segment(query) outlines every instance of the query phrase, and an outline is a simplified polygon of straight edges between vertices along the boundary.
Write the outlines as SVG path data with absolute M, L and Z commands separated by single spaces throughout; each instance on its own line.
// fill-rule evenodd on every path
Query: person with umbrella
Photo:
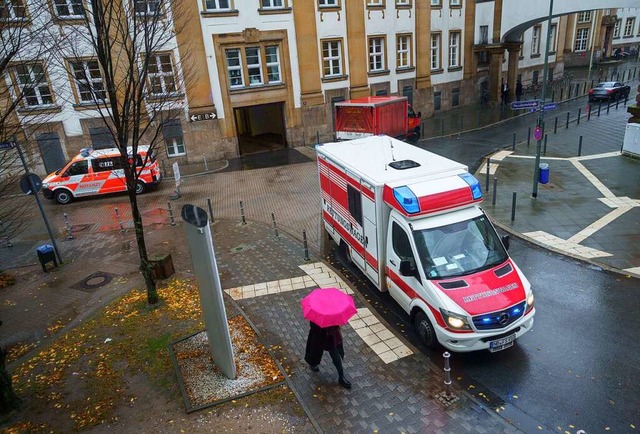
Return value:
M 340 386 L 350 389 L 352 384 L 345 378 L 342 362 L 344 355 L 343 341 L 340 326 L 346 324 L 351 317 L 357 312 L 353 298 L 336 288 L 321 288 L 313 291 L 306 297 L 301 302 L 305 319 L 310 320 L 310 327 L 305 354 L 305 360 L 314 372 L 318 372 L 320 362 L 325 350 L 329 353 L 338 373 Z

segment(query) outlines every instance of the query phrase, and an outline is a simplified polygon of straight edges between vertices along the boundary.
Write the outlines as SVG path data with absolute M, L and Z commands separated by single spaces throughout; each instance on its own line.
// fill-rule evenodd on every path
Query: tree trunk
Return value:
M 22 401 L 15 393 L 12 386 L 12 379 L 6 368 L 6 353 L 3 347 L 0 346 L 0 413 L 5 414 L 17 409 L 21 406 Z M 0 325 L 3 323 L 0 320 Z
M 137 197 L 133 188 L 129 188 L 129 195 L 131 206 L 133 222 L 140 260 L 140 265 L 139 269 L 143 276 L 147 292 L 148 305 L 155 305 L 159 300 L 158 294 L 155 282 L 152 277 L 152 271 L 151 264 L 149 260 L 145 242 L 143 225 L 141 212 L 140 214 L 137 203 Z

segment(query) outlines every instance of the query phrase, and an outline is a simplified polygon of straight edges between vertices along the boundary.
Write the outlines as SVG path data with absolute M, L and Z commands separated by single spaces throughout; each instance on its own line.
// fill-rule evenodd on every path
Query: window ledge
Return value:
M 555 51 L 551 51 L 550 50 L 549 55 L 555 55 L 558 53 Z
M 632 35 L 626 35 L 622 37 L 626 39 L 630 38 L 634 38 L 634 36 Z
M 386 8 L 386 5 L 366 5 L 367 10 L 382 10 Z
M 62 112 L 62 107 L 58 105 L 52 104 L 53 105 L 39 106 L 35 106 L 21 107 L 17 110 L 18 114 L 24 115 L 26 116 L 30 115 L 53 114 Z
M 286 88 L 285 83 L 279 83 L 275 84 L 268 84 L 264 85 L 248 86 L 240 88 L 229 88 L 230 93 L 234 94 L 249 93 L 255 91 L 271 90 L 278 89 L 282 89 Z
M 412 72 L 416 70 L 415 66 L 409 66 L 407 67 L 400 67 L 396 68 L 395 72 L 398 73 L 403 73 Z
M 259 8 L 257 12 L 261 15 L 265 15 L 286 14 L 291 14 L 292 12 L 292 7 L 289 7 L 285 8 Z
M 31 24 L 31 20 L 28 18 L 19 18 L 17 19 L 0 19 L 0 29 L 7 27 L 15 27 L 26 26 Z
M 463 68 L 463 66 L 459 65 L 461 66 L 457 66 L 449 67 L 447 68 L 447 72 L 454 72 L 461 71 Z
M 322 77 L 321 80 L 323 83 L 329 83 L 334 82 L 343 81 L 348 79 L 348 75 L 341 75 L 337 76 L 334 76 Z
M 612 40 L 613 39 L 620 39 L 620 36 L 613 36 Z
M 371 77 L 383 76 L 391 74 L 389 73 L 391 72 L 387 69 L 379 71 L 372 71 L 368 72 L 368 76 Z
M 412 8 L 412 4 L 396 4 L 395 7 L 397 9 L 401 9 L 399 10 L 406 9 L 410 9 Z
M 450 5 L 450 9 L 455 9 L 453 10 L 462 9 L 462 5 Z
M 80 25 L 84 23 L 85 21 L 85 17 L 77 16 L 79 17 L 54 17 L 53 22 L 59 25 Z
M 105 102 L 102 102 L 98 103 L 91 101 L 93 102 L 81 102 L 73 104 L 73 108 L 76 110 L 91 110 L 106 109 L 108 108 Z
M 537 53 L 539 54 L 532 54 L 531 53 L 530 58 L 540 58 L 541 56 L 541 54 Z
M 207 10 L 202 12 L 201 11 L 201 16 L 205 18 L 230 17 L 240 16 L 239 15 L 239 10 L 231 10 L 215 11 Z
M 149 102 L 176 101 L 177 100 L 184 99 L 184 94 L 182 93 L 176 93 L 172 94 L 152 95 L 147 94 L 146 99 Z
M 445 71 L 441 68 L 437 69 L 432 69 L 431 72 L 432 75 L 442 74 Z
M 184 153 L 168 154 L 167 152 L 167 157 L 170 158 L 174 158 L 183 157 L 187 155 L 185 151 Z
M 440 5 L 431 5 L 431 10 L 438 10 L 442 9 L 442 4 L 438 4 Z
M 321 12 L 340 12 L 341 10 L 341 6 L 318 6 L 318 11 Z

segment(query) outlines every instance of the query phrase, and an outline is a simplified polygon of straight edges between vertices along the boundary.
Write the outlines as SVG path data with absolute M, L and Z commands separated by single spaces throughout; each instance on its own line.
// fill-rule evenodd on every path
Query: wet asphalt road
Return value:
M 586 264 L 547 251 L 512 237 L 510 253 L 530 281 L 535 292 L 537 310 L 534 329 L 517 341 L 515 346 L 498 353 L 480 352 L 452 355 L 452 377 L 479 400 L 496 409 L 524 432 L 602 432 L 638 432 L 632 426 L 640 427 L 640 360 L 637 331 L 640 326 L 638 288 L 637 280 L 602 271 Z M 335 251 L 334 263 L 392 326 L 430 357 L 433 362 L 442 367 L 444 349 L 429 350 L 421 345 L 407 321 L 407 316 L 387 293 L 381 293 L 356 269 Z

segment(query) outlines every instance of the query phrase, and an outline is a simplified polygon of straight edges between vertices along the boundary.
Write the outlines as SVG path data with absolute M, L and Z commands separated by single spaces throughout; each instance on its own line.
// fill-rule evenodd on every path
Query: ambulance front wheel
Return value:
M 139 180 L 136 182 L 135 193 L 138 194 L 138 195 L 144 193 L 146 189 L 146 187 L 145 183 Z
M 72 201 L 73 197 L 71 193 L 66 190 L 57 190 L 55 194 L 55 199 L 58 203 L 63 204 L 67 204 Z
M 414 318 L 414 328 L 421 342 L 428 348 L 432 349 L 436 348 L 438 343 L 436 336 L 435 331 L 432 325 L 424 312 L 418 311 Z

